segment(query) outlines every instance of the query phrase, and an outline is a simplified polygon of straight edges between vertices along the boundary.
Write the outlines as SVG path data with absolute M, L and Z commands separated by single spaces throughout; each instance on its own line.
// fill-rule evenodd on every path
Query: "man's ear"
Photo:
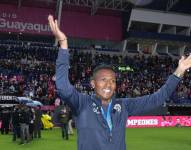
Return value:
M 90 82 L 92 88 L 94 89 L 95 87 L 95 82 L 96 81 L 92 80 Z

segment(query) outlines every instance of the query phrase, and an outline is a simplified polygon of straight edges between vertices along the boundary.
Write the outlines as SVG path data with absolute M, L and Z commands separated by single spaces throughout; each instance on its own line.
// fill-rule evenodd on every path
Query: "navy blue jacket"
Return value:
M 78 92 L 70 83 L 68 78 L 69 60 L 69 54 L 68 50 L 60 49 L 58 55 L 56 63 L 56 81 L 57 91 L 62 100 L 63 100 L 72 107 L 73 110 L 75 110 L 78 136 L 78 150 L 126 150 L 125 138 L 125 134 L 126 122 L 129 115 L 135 115 L 138 113 L 150 110 L 163 104 L 165 100 L 169 98 L 169 97 L 176 88 L 177 84 L 179 83 L 180 79 L 174 75 L 170 75 L 168 79 L 164 85 L 156 92 L 150 95 L 134 98 L 123 98 L 117 99 L 113 97 L 112 102 L 111 116 L 113 128 L 111 133 L 109 127 L 100 110 L 101 106 L 101 100 L 96 98 L 94 95 L 86 95 Z

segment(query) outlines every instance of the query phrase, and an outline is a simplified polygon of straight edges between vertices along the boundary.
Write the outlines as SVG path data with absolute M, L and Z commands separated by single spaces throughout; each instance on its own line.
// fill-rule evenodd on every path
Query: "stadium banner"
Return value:
M 122 21 L 121 17 L 116 16 L 104 15 L 93 15 L 93 16 L 88 12 L 67 11 L 64 11 L 62 15 L 62 17 L 61 26 L 64 32 L 68 35 L 70 35 L 74 37 L 78 37 L 85 38 L 101 40 L 114 41 L 121 41 L 122 39 Z
M 63 9 L 62 13 L 61 22 L 61 29 L 64 33 L 70 37 L 85 38 L 89 39 L 106 40 L 117 41 L 121 41 L 122 37 L 122 20 L 120 16 L 114 15 L 96 15 L 92 16 L 89 12 L 84 11 L 71 11 Z M 47 18 L 49 14 L 54 14 L 54 10 L 52 9 L 39 8 L 29 7 L 21 7 L 19 8 L 15 5 L 10 5 L 0 4 L 0 32 L 15 33 L 22 33 L 46 35 L 52 35 L 49 27 Z
M 44 9 L 40 8 L 35 8 L 25 7 L 17 8 L 17 6 L 9 5 L 5 5 L 1 4 L 0 7 L 0 31 L 3 32 L 14 32 L 23 33 L 42 34 L 51 34 L 47 19 L 48 14 L 53 13 L 53 10 Z
M 16 96 L 2 95 L 0 95 L 0 102 L 3 101 L 15 101 L 16 100 Z
M 139 128 L 156 127 L 176 127 L 187 126 L 185 127 L 191 126 L 191 116 L 133 116 L 128 118 L 126 125 L 127 128 Z
M 16 101 L 16 96 L 4 95 L 0 95 L 0 108 L 1 106 L 4 107 L 11 107 L 19 103 Z

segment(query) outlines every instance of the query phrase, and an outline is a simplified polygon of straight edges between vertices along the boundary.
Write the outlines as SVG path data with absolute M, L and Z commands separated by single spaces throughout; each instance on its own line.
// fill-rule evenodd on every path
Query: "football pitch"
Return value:
M 126 136 L 127 150 L 191 150 L 191 128 L 135 128 L 137 129 L 129 128 L 130 129 L 126 129 Z M 70 136 L 68 141 L 62 139 L 61 137 L 61 133 L 59 128 L 56 128 L 52 130 L 43 130 L 42 133 L 42 138 L 40 139 L 36 139 L 27 144 L 21 145 L 18 144 L 19 140 L 15 142 L 12 142 L 12 136 L 11 134 L 7 135 L 0 135 L 0 149 L 3 150 L 77 150 L 76 137 L 76 132 L 74 136 Z

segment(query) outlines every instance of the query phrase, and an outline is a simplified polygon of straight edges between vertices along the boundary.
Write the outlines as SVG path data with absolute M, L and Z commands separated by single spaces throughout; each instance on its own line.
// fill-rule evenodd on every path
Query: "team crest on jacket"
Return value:
M 99 107 L 94 103 L 92 104 L 93 110 L 93 112 L 97 113 L 95 114 L 100 114 Z
M 121 105 L 120 104 L 116 104 L 115 103 L 114 108 L 117 112 L 121 112 Z

